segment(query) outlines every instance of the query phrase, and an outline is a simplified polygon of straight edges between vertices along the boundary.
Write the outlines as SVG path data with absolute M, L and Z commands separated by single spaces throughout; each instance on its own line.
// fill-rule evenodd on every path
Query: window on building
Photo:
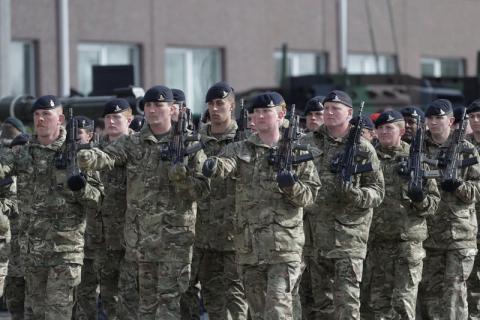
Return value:
M 78 75 L 78 90 L 82 93 L 88 95 L 92 90 L 92 66 L 97 65 L 123 65 L 130 64 L 134 66 L 134 77 L 135 81 L 134 85 L 139 85 L 140 79 L 140 51 L 138 45 L 120 44 L 108 44 L 88 43 L 78 44 L 78 67 L 77 71 Z
M 463 77 L 465 74 L 465 63 L 464 59 L 447 58 L 442 59 L 436 58 L 421 58 L 421 68 L 422 76 L 431 77 Z
M 287 54 L 287 65 L 286 76 L 295 76 L 308 75 L 321 74 L 326 73 L 327 69 L 327 57 L 325 53 L 311 52 L 301 52 L 289 51 Z M 275 79 L 277 83 L 281 83 L 282 73 L 282 51 L 278 51 L 274 53 L 275 65 Z
M 350 74 L 391 74 L 395 73 L 395 61 L 396 57 L 392 55 L 378 55 L 378 59 L 375 58 L 375 55 L 369 54 L 348 54 L 347 67 L 347 72 Z
M 218 48 L 167 48 L 165 58 L 165 83 L 168 87 L 180 89 L 185 92 L 187 103 L 194 113 L 199 114 L 203 112 L 205 107 L 204 98 L 206 92 L 210 86 L 222 79 L 222 51 Z
M 35 52 L 34 43 L 31 41 L 12 41 L 10 48 L 10 80 L 11 88 L 10 90 L 13 95 L 27 94 L 35 96 L 36 94 L 35 79 Z

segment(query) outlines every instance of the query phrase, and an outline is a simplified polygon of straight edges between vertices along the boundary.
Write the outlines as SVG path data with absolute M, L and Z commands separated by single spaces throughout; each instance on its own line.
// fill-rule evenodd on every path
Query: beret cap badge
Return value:
M 266 106 L 271 107 L 275 107 L 275 102 L 274 104 L 273 100 L 270 100 L 269 104 Z
M 55 102 L 52 100 L 50 100 L 49 103 L 51 107 L 55 107 Z

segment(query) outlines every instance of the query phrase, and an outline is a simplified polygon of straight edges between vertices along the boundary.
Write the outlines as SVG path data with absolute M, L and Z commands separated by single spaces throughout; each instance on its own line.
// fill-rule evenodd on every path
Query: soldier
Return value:
M 33 312 L 33 319 L 72 319 L 73 291 L 80 281 L 81 267 L 83 260 L 83 251 L 86 207 L 96 207 L 102 193 L 87 182 L 83 175 L 73 175 L 65 170 L 64 161 L 73 160 L 64 158 L 66 131 L 62 125 L 64 118 L 62 107 L 55 96 L 44 96 L 37 99 L 32 107 L 34 122 L 35 134 L 29 144 L 23 146 L 14 152 L 5 152 L 0 155 L 0 177 L 13 176 L 17 177 L 19 203 L 28 203 L 31 208 L 28 213 L 20 209 L 21 215 L 25 213 L 28 220 L 25 224 L 28 244 L 25 262 L 27 297 Z M 67 179 L 71 190 L 67 188 Z
M 105 170 L 120 166 L 127 167 L 127 208 L 125 220 L 125 229 L 126 257 L 134 257 L 138 270 L 139 296 L 139 319 L 180 319 L 180 296 L 188 288 L 194 235 L 196 199 L 203 197 L 209 192 L 209 182 L 200 172 L 205 156 L 201 150 L 186 157 L 181 153 L 178 158 L 171 156 L 178 151 L 171 148 L 174 137 L 171 130 L 171 116 L 173 112 L 173 95 L 171 90 L 164 86 L 156 86 L 149 89 L 144 96 L 146 125 L 139 132 L 129 136 L 123 136 L 113 143 L 103 149 L 81 150 L 77 156 L 82 167 L 98 170 Z
M 5 280 L 5 293 L 6 303 L 12 320 L 24 320 L 25 298 L 25 280 L 24 265 L 21 258 L 20 247 L 20 240 L 19 238 L 22 234 L 22 230 L 20 226 L 19 204 L 17 202 L 17 188 L 16 179 L 9 178 L 4 178 L 3 182 L 11 181 L 11 185 L 8 185 L 9 190 L 9 194 L 8 198 L 11 203 L 10 211 L 8 215 L 10 223 L 11 238 L 10 245 L 10 251 L 7 276 Z M 23 133 L 15 137 L 12 141 L 10 145 L 11 148 L 15 149 L 27 143 L 30 137 L 26 134 Z
M 400 110 L 400 111 L 404 118 L 405 122 L 405 134 L 402 136 L 402 140 L 410 144 L 412 137 L 416 134 L 417 122 L 419 118 L 423 123 L 425 120 L 425 116 L 423 111 L 419 108 L 414 106 L 409 106 L 411 107 L 406 107 Z
M 468 279 L 467 284 L 469 315 L 470 319 L 480 319 L 480 260 L 478 253 L 477 254 L 471 275 Z M 468 141 L 472 143 L 479 152 L 480 150 L 480 99 L 477 99 L 470 104 L 467 109 L 467 112 L 469 116 L 469 122 L 473 132 L 467 137 Z M 475 206 L 477 219 L 477 222 L 480 221 L 479 214 L 480 216 L 480 203 L 476 202 Z M 477 249 L 480 242 L 480 234 L 477 233 Z
M 311 231 L 313 247 L 312 259 L 307 262 L 312 283 L 314 301 L 310 319 L 360 319 L 360 285 L 362 278 L 363 262 L 366 256 L 367 242 L 374 207 L 380 204 L 384 195 L 384 181 L 376 153 L 372 145 L 362 138 L 354 161 L 365 164 L 371 163 L 372 171 L 355 175 L 351 184 L 342 185 L 335 170 L 332 170 L 332 164 L 344 152 L 350 127 L 349 121 L 352 116 L 352 100 L 344 91 L 334 90 L 327 95 L 324 101 L 324 125 L 316 132 L 304 139 L 317 149 L 314 161 L 325 188 L 319 195 L 314 205 L 306 209 L 306 220 Z
M 127 206 L 127 185 L 126 168 L 122 166 L 116 166 L 110 171 L 101 172 L 101 179 L 105 187 L 105 195 L 101 205 L 99 218 L 101 222 L 102 246 L 95 256 L 100 262 L 100 292 L 104 309 L 108 319 L 114 320 L 118 318 L 132 320 L 138 318 L 137 313 L 139 303 L 138 292 L 138 273 L 135 261 L 135 256 L 129 255 L 125 257 L 125 243 L 124 239 L 125 217 Z M 111 99 L 104 105 L 103 115 L 105 122 L 105 133 L 99 143 L 99 148 L 104 149 L 124 136 L 133 134 L 133 131 L 128 129 L 133 117 L 130 105 L 125 99 Z
M 477 249 L 476 239 L 477 235 L 477 221 L 474 209 L 475 202 L 477 201 L 480 184 L 480 163 L 474 165 L 458 168 L 460 180 L 448 181 L 441 185 L 441 200 L 437 213 L 427 219 L 429 238 L 423 243 L 426 250 L 422 280 L 419 291 L 423 319 L 467 319 L 468 315 L 467 301 L 466 282 L 472 270 Z M 448 156 L 446 153 L 452 142 L 451 127 L 454 120 L 450 101 L 443 99 L 437 99 L 431 103 L 425 113 L 428 130 L 425 140 L 425 149 L 426 157 L 440 161 L 440 170 L 444 170 L 444 158 Z M 461 159 L 473 157 L 478 159 L 478 153 L 472 144 L 464 140 L 459 145 Z
M 366 301 L 371 313 L 366 319 L 415 319 L 415 315 L 418 286 L 421 279 L 425 251 L 422 244 L 427 237 L 427 228 L 426 217 L 435 213 L 440 199 L 440 195 L 434 179 L 427 180 L 423 178 L 424 188 L 418 192 L 408 192 L 409 172 L 405 172 L 406 160 L 409 156 L 409 145 L 400 139 L 405 130 L 405 124 L 402 114 L 397 111 L 385 111 L 380 115 L 375 124 L 379 140 L 379 144 L 376 148 L 385 180 L 385 196 L 381 205 L 375 209 L 370 230 L 368 249 L 362 286 L 367 294 L 361 301 Z
M 227 145 L 219 156 L 210 158 L 204 163 L 203 170 L 205 175 L 225 179 L 231 176 L 236 178 L 235 207 L 236 205 L 235 235 L 234 239 L 238 262 L 240 266 L 250 313 L 253 320 L 264 319 L 293 319 L 292 295 L 301 274 L 302 249 L 304 242 L 303 219 L 303 207 L 313 202 L 321 184 L 312 161 L 294 165 L 295 175 L 290 172 L 281 172 L 268 161 L 274 156 L 278 155 L 276 146 L 281 142 L 280 129 L 285 117 L 285 109 L 281 107 L 283 99 L 279 94 L 268 92 L 257 96 L 252 103 L 253 116 L 257 131 L 246 140 Z
M 193 285 L 197 280 L 201 282 L 202 297 L 210 320 L 247 319 L 247 305 L 243 285 L 238 274 L 233 239 L 234 235 L 235 181 L 232 177 L 225 180 L 217 179 L 211 181 L 211 192 L 209 197 L 204 200 L 198 202 L 198 207 L 194 253 L 192 269 L 192 275 Z M 223 148 L 234 141 L 238 126 L 231 116 L 235 109 L 235 95 L 232 87 L 223 81 L 215 84 L 208 90 L 205 100 L 207 104 L 211 121 L 200 130 L 206 156 L 217 156 Z
M 75 292 L 75 303 L 73 313 L 73 319 L 96 319 L 97 309 L 97 288 L 99 283 L 99 279 L 96 265 L 95 256 L 95 252 L 99 250 L 102 244 L 102 227 L 98 217 L 98 208 L 94 207 L 86 212 L 86 224 L 85 233 L 84 256 L 81 274 L 81 282 Z M 81 144 L 89 144 L 93 137 L 94 133 L 94 124 L 92 120 L 84 116 L 75 116 L 73 121 L 76 121 L 77 129 L 77 141 Z
M 324 96 L 317 96 L 310 99 L 306 104 L 304 112 L 304 115 L 306 119 L 306 129 L 310 132 L 317 131 L 320 126 L 324 123 L 323 116 L 324 112 L 323 103 Z
M 23 133 L 25 133 L 25 128 L 21 120 L 18 119 L 14 117 L 8 117 L 2 124 L 2 129 L 1 131 L 0 140 L 3 145 L 8 147 L 13 139 L 17 136 Z

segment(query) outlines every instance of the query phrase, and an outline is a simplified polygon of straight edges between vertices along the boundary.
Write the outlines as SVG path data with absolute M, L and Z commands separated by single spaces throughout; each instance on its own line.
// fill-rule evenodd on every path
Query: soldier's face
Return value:
M 172 121 L 177 122 L 178 122 L 178 118 L 179 114 L 180 106 L 178 103 L 174 103 L 173 106 L 172 117 Z
M 88 129 L 81 128 L 81 129 L 79 128 L 77 132 L 77 134 L 78 142 L 82 144 L 86 144 L 90 142 L 91 138 L 93 137 L 93 133 L 87 130 Z
M 256 131 L 255 124 L 253 120 L 253 114 L 250 114 L 249 112 L 248 117 L 247 126 L 252 132 Z
M 405 129 L 399 127 L 399 125 L 395 123 L 389 123 L 382 125 L 377 128 L 377 133 L 378 139 L 381 145 L 385 147 L 397 146 L 400 145 L 401 137 L 402 135 L 405 131 Z
M 435 115 L 426 118 L 426 124 L 433 135 L 434 134 L 442 134 L 446 132 L 450 132 L 451 125 L 453 124 L 454 118 L 451 116 L 435 116 Z
M 145 118 L 147 122 L 150 126 L 159 127 L 165 128 L 169 126 L 171 122 L 173 111 L 173 105 L 166 102 L 146 102 L 144 110 Z
M 60 126 L 64 120 L 64 116 L 61 112 L 59 107 L 55 109 L 46 110 L 42 109 L 36 110 L 33 115 L 34 121 L 34 125 L 36 134 L 41 137 L 46 137 L 54 135 L 58 131 Z
M 307 114 L 306 119 L 306 127 L 311 131 L 315 131 L 323 124 L 324 120 L 324 112 L 322 111 L 312 111 Z
M 417 127 L 417 119 L 413 117 L 406 116 L 404 117 L 405 123 L 405 133 L 403 137 L 409 140 L 411 140 L 414 135 L 415 135 Z
M 229 121 L 231 119 L 231 115 L 234 108 L 233 104 L 229 100 L 225 99 L 214 99 L 208 102 L 207 106 L 209 111 L 211 123 L 214 125 L 218 124 L 222 124 Z
M 372 130 L 364 128 L 362 130 L 362 137 L 363 137 L 369 141 L 371 142 L 376 136 L 375 130 Z
M 105 115 L 104 121 L 105 123 L 105 133 L 110 137 L 119 137 L 117 136 L 128 134 L 128 129 L 131 122 L 132 118 L 131 116 L 127 117 L 125 113 L 114 113 Z
M 253 114 L 253 121 L 255 124 L 256 131 L 261 132 L 269 132 L 274 130 L 278 130 L 280 123 L 283 119 L 284 113 L 277 111 L 277 108 L 255 108 Z
M 351 119 L 352 109 L 340 103 L 334 102 L 326 102 L 324 105 L 324 123 L 327 128 L 332 127 L 338 127 L 343 125 Z
M 470 126 L 473 132 L 475 133 L 479 133 L 480 131 L 480 111 L 478 112 L 474 112 L 469 114 L 469 120 Z

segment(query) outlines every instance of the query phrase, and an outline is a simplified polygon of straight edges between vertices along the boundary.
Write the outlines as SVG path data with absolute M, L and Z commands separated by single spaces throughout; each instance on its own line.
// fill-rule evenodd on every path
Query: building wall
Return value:
M 71 83 L 74 88 L 77 84 L 77 44 L 83 42 L 133 43 L 141 46 L 141 85 L 145 87 L 164 82 L 164 49 L 169 46 L 192 47 L 218 47 L 224 50 L 224 77 L 238 90 L 260 87 L 275 86 L 275 68 L 273 54 L 285 41 L 290 49 L 324 51 L 329 55 L 329 72 L 338 72 L 338 37 L 337 0 L 221 0 L 83 0 L 70 2 Z M 476 54 L 480 47 L 480 37 L 475 36 L 476 20 L 480 14 L 480 1 L 474 0 L 350 0 L 349 5 L 349 51 L 357 53 L 372 53 L 372 46 L 366 8 L 366 3 L 370 5 L 371 20 L 377 51 L 384 54 L 397 54 L 401 71 L 416 76 L 420 76 L 420 60 L 421 56 L 465 58 L 468 76 L 476 73 Z M 59 89 L 58 23 L 57 0 L 22 0 L 12 2 L 12 39 L 35 40 L 37 50 L 37 94 L 58 93 Z M 387 3 L 392 3 L 393 20 L 397 42 L 395 46 Z

